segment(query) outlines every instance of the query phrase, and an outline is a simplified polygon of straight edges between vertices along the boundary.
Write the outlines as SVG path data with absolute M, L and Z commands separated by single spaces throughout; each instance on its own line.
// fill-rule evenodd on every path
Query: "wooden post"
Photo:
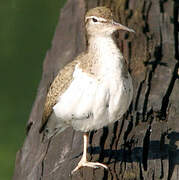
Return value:
M 179 180 L 179 82 L 178 78 L 179 68 L 178 32 L 179 26 L 178 21 L 179 3 L 175 0 L 117 0 L 95 0 L 91 1 L 83 0 L 68 0 L 61 13 L 58 25 L 52 43 L 52 47 L 47 53 L 44 63 L 42 79 L 40 83 L 38 93 L 28 123 L 28 133 L 23 146 L 17 153 L 15 172 L 14 173 L 13 180 L 49 180 L 56 179 L 63 180 L 72 179 L 76 180 L 81 179 L 90 180 L 94 179 L 98 180 L 107 179 L 130 180 L 156 180 L 160 179 L 167 180 Z M 71 128 L 66 129 L 65 131 L 48 142 L 42 143 L 41 138 L 38 132 L 40 125 L 45 97 L 49 86 L 57 72 L 61 68 L 79 53 L 85 49 L 86 45 L 83 20 L 86 10 L 101 5 L 109 5 L 114 12 L 117 19 L 123 24 L 133 29 L 137 32 L 131 35 L 120 31 L 116 36 L 119 46 L 128 62 L 133 79 L 134 89 L 134 95 L 133 102 L 125 116 L 119 121 L 96 132 L 91 132 L 89 140 L 89 159 L 106 163 L 109 167 L 109 172 L 101 168 L 95 170 L 90 168 L 83 168 L 70 177 L 70 172 L 79 162 L 83 147 L 82 133 L 76 132 Z

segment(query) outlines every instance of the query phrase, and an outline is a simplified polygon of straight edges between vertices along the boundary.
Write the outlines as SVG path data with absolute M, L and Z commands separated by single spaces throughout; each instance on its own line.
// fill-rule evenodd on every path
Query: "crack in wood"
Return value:
M 112 139 L 109 147 L 110 147 L 109 153 L 109 157 L 107 163 L 108 165 L 110 163 L 112 156 L 112 152 L 113 146 L 115 142 L 117 136 L 116 132 L 117 134 L 118 122 L 119 121 L 116 121 L 113 126 L 113 130 Z
M 147 171 L 147 165 L 149 150 L 150 140 L 151 130 L 151 126 L 150 124 L 146 132 L 143 142 L 143 149 L 142 158 L 142 162 L 144 170 L 145 171 Z
M 100 139 L 100 153 L 99 160 L 97 161 L 102 162 L 103 162 L 105 157 L 104 153 L 104 149 L 105 143 L 107 139 L 109 131 L 108 127 L 104 127 L 103 129 L 103 133 Z
M 143 121 L 145 122 L 147 121 L 146 116 L 147 109 L 149 96 L 150 94 L 152 79 L 154 75 L 155 71 L 157 67 L 161 62 L 163 56 L 162 53 L 162 38 L 161 29 L 160 31 L 160 42 L 159 42 L 160 44 L 159 45 L 155 47 L 154 55 L 155 59 L 151 64 L 152 66 L 150 70 L 149 69 L 147 77 L 146 82 L 147 80 L 146 84 L 147 82 L 146 86 L 147 86 L 146 88 L 144 98 L 145 96 L 144 100 L 143 109 L 142 115 L 143 113 Z
M 175 52 L 175 57 L 179 62 L 179 51 L 178 46 L 179 44 L 178 39 L 179 25 L 178 19 L 179 15 L 179 5 L 177 1 L 175 0 L 173 6 L 174 11 L 173 12 L 173 19 L 174 23 L 173 21 L 174 27 L 174 38 Z
M 143 33 L 146 34 L 146 38 L 148 39 L 148 34 L 147 34 L 149 31 L 148 17 L 150 9 L 151 9 L 152 3 L 151 1 L 147 0 L 148 1 L 144 0 L 142 11 L 143 17 L 142 15 L 145 24 L 143 28 Z
M 167 90 L 165 95 L 164 96 L 162 100 L 162 103 L 160 111 L 158 117 L 160 118 L 158 119 L 164 120 L 168 119 L 167 118 L 169 106 L 169 102 L 170 96 L 172 93 L 175 83 L 175 82 L 177 78 L 177 72 L 179 67 L 179 63 L 178 61 L 175 65 L 172 77 Z
M 169 0 L 159 0 L 159 5 L 161 14 L 162 13 L 164 13 L 164 3 L 165 3 Z
M 123 138 L 124 142 L 124 146 L 127 142 L 127 138 L 131 131 L 132 131 L 133 125 L 133 117 L 131 117 L 129 122 L 128 125 L 128 126 L 125 132 Z
M 123 117 L 121 121 L 123 122 L 119 123 L 122 125 L 117 127 L 119 128 L 117 129 L 120 129 L 117 131 L 120 131 L 115 134 L 117 134 L 116 139 L 114 145 L 114 149 L 118 150 L 116 149 L 118 149 L 119 140 L 123 130 L 125 119 L 125 117 Z M 117 167 L 117 159 L 116 157 L 114 161 L 114 165 L 113 168 L 114 166 L 113 170 L 115 175 L 116 175 L 116 179 L 118 180 L 119 179 L 118 174 L 116 169 Z
M 28 122 L 26 126 L 26 136 L 28 136 L 28 134 L 33 124 L 33 122 Z
M 173 5 L 174 12 L 173 10 L 174 28 L 174 38 L 175 44 L 174 42 L 175 46 L 175 57 L 177 61 L 177 63 L 175 65 L 173 72 L 172 77 L 167 90 L 165 95 L 164 96 L 162 101 L 162 105 L 160 111 L 159 118 L 163 120 L 167 119 L 167 111 L 169 103 L 170 96 L 172 93 L 175 83 L 175 82 L 178 77 L 179 62 L 179 58 L 178 41 L 178 27 L 177 29 L 179 22 L 178 24 L 178 19 L 179 13 L 178 15 L 179 8 L 176 1 L 174 1 L 174 7 Z
M 90 162 L 92 160 L 94 151 L 93 150 L 92 144 L 94 135 L 95 135 L 95 131 L 91 131 L 89 137 L 89 146 L 88 151 L 90 154 Z
M 41 163 L 41 173 L 40 180 L 42 180 L 44 175 L 44 169 L 45 163 L 45 159 L 49 149 L 51 141 L 51 139 L 49 139 L 45 152 L 44 156 Z
M 163 164 L 163 160 L 162 159 L 160 160 L 161 166 L 160 175 L 160 179 L 163 179 L 164 175 L 164 169 Z

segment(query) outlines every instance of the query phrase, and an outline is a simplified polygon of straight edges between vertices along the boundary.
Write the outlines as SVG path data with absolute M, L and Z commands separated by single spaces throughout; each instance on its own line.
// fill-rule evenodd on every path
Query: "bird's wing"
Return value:
M 41 127 L 40 128 L 39 132 L 41 133 L 46 125 L 49 117 L 51 114 L 53 110 L 53 107 L 57 102 L 58 97 L 68 88 L 73 78 L 73 74 L 75 67 L 78 62 L 78 57 L 77 59 L 68 64 L 61 70 L 60 70 L 58 74 L 51 85 L 48 92 L 45 103 L 44 108 L 42 119 Z

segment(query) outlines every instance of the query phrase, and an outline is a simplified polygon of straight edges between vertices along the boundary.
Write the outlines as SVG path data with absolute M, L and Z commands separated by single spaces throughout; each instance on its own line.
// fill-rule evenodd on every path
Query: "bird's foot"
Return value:
M 83 167 L 87 167 L 96 168 L 102 167 L 106 169 L 107 169 L 109 168 L 105 165 L 101 163 L 97 162 L 88 162 L 87 160 L 83 161 L 85 160 L 81 160 L 78 164 L 76 168 L 71 172 L 72 174 L 78 170 Z

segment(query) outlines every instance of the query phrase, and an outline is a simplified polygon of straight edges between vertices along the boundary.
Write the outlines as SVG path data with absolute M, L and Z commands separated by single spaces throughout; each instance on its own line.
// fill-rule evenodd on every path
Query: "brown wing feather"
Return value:
M 39 131 L 40 133 L 42 132 L 44 128 L 47 123 L 48 119 L 51 114 L 53 110 L 53 106 L 57 103 L 57 99 L 69 86 L 73 78 L 72 78 L 75 66 L 78 62 L 77 58 L 76 60 L 75 60 L 68 64 L 61 70 L 60 70 L 58 74 L 51 85 L 48 92 L 45 103 L 44 107 L 44 111 L 43 113 L 41 126 Z

